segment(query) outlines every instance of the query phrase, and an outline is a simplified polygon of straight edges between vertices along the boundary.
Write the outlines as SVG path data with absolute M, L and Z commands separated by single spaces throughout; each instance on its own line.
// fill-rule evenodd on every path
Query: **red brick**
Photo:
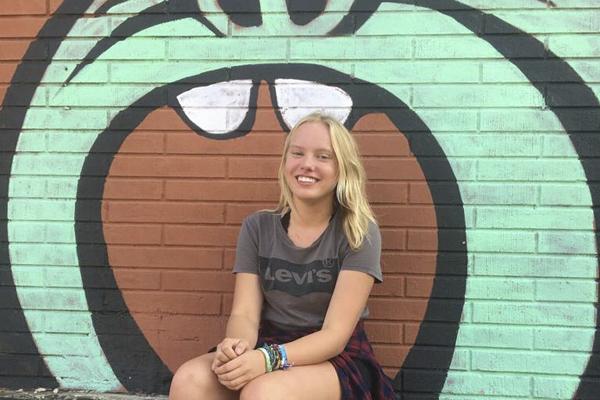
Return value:
M 157 244 L 161 243 L 161 226 L 157 225 L 141 224 L 137 225 L 127 224 L 113 224 L 105 223 L 103 227 L 106 244 Z
M 438 249 L 437 244 L 437 237 L 438 233 L 437 230 L 408 230 L 408 250 L 429 250 L 434 251 Z
M 63 0 L 49 0 L 49 12 L 52 14 L 56 12 L 59 7 L 65 1 Z
M 424 298 L 426 299 L 430 297 L 433 284 L 433 277 L 406 277 L 406 297 L 413 297 Z
M 165 244 L 189 245 L 212 246 L 222 247 L 224 246 L 235 247 L 239 231 L 239 227 L 221 226 L 198 226 L 176 225 L 165 226 Z
M 375 343 L 399 344 L 403 343 L 403 331 L 401 323 L 396 323 L 373 321 L 366 320 L 365 324 L 365 328 L 368 334 L 370 342 Z
M 128 136 L 119 149 L 119 154 L 134 153 L 150 153 L 159 154 L 164 151 L 164 133 L 160 132 L 138 132 L 137 130 Z
M 161 336 L 156 344 L 151 343 L 152 347 L 171 372 L 175 372 L 182 364 L 189 360 L 207 352 L 208 348 L 209 349 L 218 343 L 206 338 L 198 338 L 195 340 L 164 340 Z
M 236 254 L 235 249 L 224 249 L 224 259 L 223 263 L 224 265 L 224 269 L 228 271 L 232 270 L 233 267 L 235 262 L 235 256 Z
M 163 317 L 159 315 L 154 314 L 142 313 L 136 313 L 134 316 L 136 322 L 141 328 L 143 325 L 143 331 L 145 335 L 147 331 L 148 332 L 152 332 L 158 335 L 162 321 Z
M 404 278 L 395 276 L 384 276 L 383 283 L 375 284 L 372 291 L 372 295 L 377 296 L 393 296 L 400 297 L 404 296 Z
M 222 268 L 223 262 L 223 252 L 219 249 L 209 249 L 182 247 L 169 247 L 109 246 L 108 250 L 110 265 L 122 267 L 163 268 L 183 268 L 209 270 L 218 270 Z
M 427 183 L 411 183 L 409 186 L 409 202 L 412 204 L 433 204 L 432 196 Z
M 256 114 L 255 123 L 252 130 L 258 130 L 268 132 L 274 132 L 281 133 L 283 137 L 285 132 L 282 128 L 272 108 L 260 108 L 256 110 Z
M 414 344 L 418 335 L 420 327 L 420 324 L 409 323 L 405 323 L 404 326 L 404 333 L 405 343 L 408 344 Z
M 401 253 L 392 253 L 384 252 L 382 256 L 382 268 L 385 273 L 399 273 L 422 274 L 435 274 L 436 270 L 436 254 Z
M 194 293 L 152 292 L 140 292 L 122 291 L 126 300 L 127 305 L 130 311 L 134 312 L 155 313 L 171 313 L 182 314 L 205 315 L 218 315 L 220 311 L 221 301 L 220 295 L 204 293 L 200 294 Z
M 392 378 L 393 379 L 397 374 L 399 372 L 399 368 L 389 368 L 384 366 L 382 369 L 387 376 Z
M 251 204 L 227 204 L 226 209 L 226 223 L 239 225 L 243 222 L 244 218 L 257 211 L 264 210 L 271 210 L 275 208 L 276 204 L 274 203 L 253 203 Z
M 280 163 L 280 158 L 267 158 L 234 157 L 229 158 L 228 169 L 228 177 L 237 178 L 254 178 L 277 179 L 277 176 Z
M 23 57 L 30 43 L 30 40 L 0 40 L 0 60 L 21 60 Z
M 405 346 L 393 345 L 385 345 L 375 344 L 373 348 L 376 358 L 382 366 L 391 367 L 400 367 L 403 363 L 409 350 L 409 348 Z
M 394 229 L 381 229 L 382 241 L 382 249 L 387 250 L 401 250 L 406 248 L 406 233 L 404 230 Z
M 10 83 L 12 80 L 14 73 L 15 72 L 18 65 L 18 63 L 0 63 L 0 83 Z
M 0 15 L 44 15 L 47 13 L 46 0 L 0 0 Z
M 214 200 L 222 201 L 267 202 L 276 202 L 279 197 L 279 188 L 277 182 L 273 181 L 272 182 L 222 181 L 172 180 L 167 182 L 165 192 L 168 199 L 207 201 Z
M 47 20 L 45 17 L 30 17 L 12 16 L 10 17 L 0 17 L 0 38 L 35 38 L 37 35 L 40 29 Z M 0 3 L 0 13 L 3 13 L 1 2 Z
M 141 200 L 146 199 L 160 199 L 162 196 L 163 182 L 159 180 L 147 180 L 137 179 L 117 178 L 109 177 L 106 181 L 103 196 L 104 199 L 137 199 Z
M 121 222 L 138 222 L 191 223 L 220 223 L 224 222 L 224 214 L 225 208 L 223 204 L 209 204 L 174 202 L 133 202 L 109 201 L 109 220 Z
M 404 135 L 397 133 L 378 134 L 370 133 L 359 133 L 354 135 L 355 138 L 359 146 L 360 154 L 363 156 L 392 156 L 405 157 L 411 155 L 408 142 Z
M 232 307 L 233 299 L 233 295 L 231 294 L 223 294 L 223 300 L 221 312 L 221 315 L 228 316 L 230 315 Z
M 166 340 L 196 340 L 209 336 L 217 340 L 221 339 L 225 331 L 227 318 L 219 316 L 176 315 L 163 315 L 160 324 L 161 339 Z
M 133 176 L 152 177 L 225 177 L 225 159 L 217 157 L 184 157 L 166 156 L 158 157 L 154 155 L 150 156 L 132 156 L 118 155 L 113 162 L 110 172 L 110 176 L 124 176 L 129 177 Z
M 162 289 L 167 290 L 174 290 L 185 291 L 189 290 L 193 291 L 226 292 L 233 292 L 234 282 L 234 275 L 230 272 L 162 272 Z
M 373 208 L 381 227 L 426 227 L 433 228 L 437 227 L 435 215 L 435 211 L 432 207 L 410 206 L 397 206 L 388 205 L 384 206 L 378 206 Z
M 2 103 L 6 94 L 8 87 L 7 85 L 0 85 L 0 104 Z
M 364 164 L 369 180 L 415 180 L 417 181 L 424 180 L 423 174 L 418 164 L 413 159 L 397 159 L 393 158 L 387 159 L 376 159 L 371 158 L 367 159 L 364 159 Z
M 394 182 L 367 182 L 367 193 L 369 201 L 373 205 L 380 203 L 388 204 L 404 204 L 407 202 L 408 192 L 408 186 L 406 183 Z
M 420 321 L 427 307 L 427 300 L 390 299 L 370 298 L 368 304 L 369 304 L 370 316 L 371 319 L 393 320 L 400 321 Z
M 283 148 L 283 143 L 285 139 L 284 135 L 279 133 L 275 134 L 272 133 L 268 134 L 252 132 L 245 136 L 224 141 L 205 138 L 192 132 L 180 133 L 176 132 L 166 134 L 166 152 L 176 154 L 212 154 L 225 155 L 229 154 L 236 155 L 269 155 L 280 156 Z
M 113 268 L 113 271 L 117 284 L 121 290 L 126 289 L 160 289 L 160 273 L 151 271 L 127 270 L 117 268 Z
M 191 129 L 179 116 L 172 108 L 166 106 L 152 112 L 136 127 L 136 131 L 146 130 L 159 131 L 187 131 L 192 134 L 197 135 Z

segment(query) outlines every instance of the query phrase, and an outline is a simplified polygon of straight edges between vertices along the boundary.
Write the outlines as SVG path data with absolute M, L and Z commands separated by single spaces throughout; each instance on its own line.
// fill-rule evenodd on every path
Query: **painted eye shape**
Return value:
M 235 80 L 194 88 L 178 95 L 177 99 L 186 117 L 195 125 L 205 132 L 214 135 L 222 135 L 227 134 L 238 129 L 245 119 L 248 113 L 253 84 L 252 80 Z
M 319 111 L 335 118 L 342 123 L 346 121 L 352 109 L 353 103 L 349 94 L 339 88 L 309 81 L 292 79 L 277 79 L 274 86 L 276 94 L 277 102 L 282 118 L 286 125 L 290 129 L 303 117 L 312 112 Z

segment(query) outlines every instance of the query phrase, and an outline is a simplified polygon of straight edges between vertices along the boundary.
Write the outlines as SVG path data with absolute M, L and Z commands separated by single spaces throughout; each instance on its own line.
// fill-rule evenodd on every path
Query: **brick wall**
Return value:
M 273 207 L 278 197 L 276 174 L 285 133 L 296 114 L 320 108 L 341 116 L 357 137 L 369 179 L 368 194 L 382 230 L 384 283 L 375 287 L 369 301 L 370 316 L 366 324 L 376 355 L 404 398 L 492 399 L 593 399 L 598 390 L 596 211 L 599 143 L 598 5 L 585 0 L 538 0 L 402 2 L 305 1 L 258 2 L 176 1 L 15 1 L 0 1 L 0 113 L 3 217 L 0 285 L 0 386 L 16 388 L 36 386 L 152 392 L 166 392 L 172 372 L 184 361 L 207 350 L 222 337 L 232 298 L 234 249 L 241 220 L 255 210 Z

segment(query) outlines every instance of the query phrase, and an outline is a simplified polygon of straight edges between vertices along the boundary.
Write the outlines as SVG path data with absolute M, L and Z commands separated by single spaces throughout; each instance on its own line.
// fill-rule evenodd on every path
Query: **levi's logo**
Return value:
M 278 290 L 294 296 L 302 296 L 314 292 L 323 292 L 328 293 L 332 292 L 336 282 L 338 273 L 338 259 L 333 259 L 317 260 L 307 264 L 295 264 L 281 259 L 260 257 L 259 271 L 263 288 L 265 291 Z

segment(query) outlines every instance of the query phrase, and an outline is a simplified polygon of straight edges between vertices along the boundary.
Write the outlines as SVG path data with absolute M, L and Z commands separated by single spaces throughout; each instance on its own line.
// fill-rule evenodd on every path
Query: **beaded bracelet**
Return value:
M 267 373 L 270 372 L 272 372 L 272 368 L 271 361 L 269 353 L 265 348 L 261 347 L 257 349 L 263 354 L 263 355 L 265 359 L 265 369 Z
M 280 369 L 286 370 L 293 365 L 289 362 L 287 358 L 287 353 L 284 345 L 273 344 L 269 345 L 265 344 L 259 348 L 263 353 L 265 357 L 265 362 L 269 364 L 266 368 L 268 372 L 274 371 Z

